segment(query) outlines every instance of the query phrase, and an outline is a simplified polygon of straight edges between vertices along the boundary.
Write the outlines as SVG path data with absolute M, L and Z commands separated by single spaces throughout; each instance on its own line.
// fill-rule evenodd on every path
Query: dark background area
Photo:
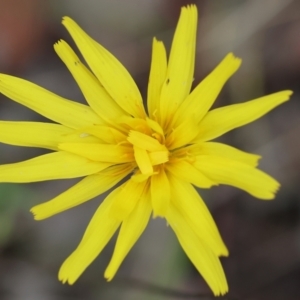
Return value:
M 246 300 L 300 300 L 300 200 L 300 142 L 299 138 L 300 128 L 300 0 L 203 0 L 192 2 L 197 5 L 199 14 L 195 83 L 199 83 L 221 60 L 230 51 L 243 59 L 242 67 L 228 83 L 215 103 L 215 107 L 247 101 L 263 95 L 290 88 L 295 92 L 292 99 L 259 120 L 225 135 L 220 140 L 246 151 L 262 155 L 260 168 L 275 177 L 282 185 L 275 201 L 262 201 L 231 187 L 223 186 L 200 192 L 210 209 L 230 251 L 230 256 L 222 261 L 231 290 L 225 299 Z M 44 221 L 34 221 L 29 211 L 32 206 L 50 199 L 74 184 L 74 179 L 30 184 L 0 184 L 0 300 L 73 300 L 120 299 L 124 300 L 207 299 L 211 294 L 203 280 L 190 263 L 181 249 L 173 233 L 162 219 L 151 220 L 148 228 L 125 260 L 114 280 L 108 284 L 102 277 L 112 253 L 114 241 L 110 242 L 103 252 L 81 277 L 74 286 L 62 285 L 57 278 L 58 269 L 63 261 L 76 247 L 92 215 L 104 196 Z M 61 37 L 73 45 L 66 31 L 60 24 L 62 16 L 67 15 L 75 19 L 85 31 L 107 48 L 126 66 L 138 84 L 142 94 L 146 95 L 151 53 L 151 43 L 154 36 L 163 40 L 169 49 L 181 7 L 191 2 L 169 0 L 88 0 L 84 1 L 76 0 L 0 0 L 0 72 L 25 78 L 67 98 L 84 103 L 84 99 L 72 78 L 53 50 L 53 44 Z M 0 95 L 0 120 L 44 120 L 42 117 Z M 46 152 L 39 149 L 16 147 L 0 144 L 0 164 L 21 161 Z

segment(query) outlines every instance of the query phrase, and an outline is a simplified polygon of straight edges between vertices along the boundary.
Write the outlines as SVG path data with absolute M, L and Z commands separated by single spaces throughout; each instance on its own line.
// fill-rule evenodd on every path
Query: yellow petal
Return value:
M 2 165 L 0 167 L 0 182 L 11 182 L 20 183 L 41 181 L 59 179 L 63 179 L 80 177 L 96 173 L 110 166 L 110 163 L 93 162 L 85 158 L 66 152 L 55 152 L 53 153 L 47 154 L 21 162 Z
M 274 179 L 265 173 L 247 164 L 227 158 L 207 155 L 198 156 L 195 166 L 197 168 L 207 176 L 216 182 L 223 184 L 231 185 L 244 190 L 255 197 L 266 200 L 274 198 L 276 193 L 280 186 L 280 184 Z
M 97 144 L 88 143 L 90 144 L 76 143 L 62 143 L 58 145 L 59 149 L 85 157 L 94 161 L 99 161 L 113 163 L 121 163 L 132 162 L 134 161 L 133 152 L 131 148 L 126 146 L 118 145 L 114 145 L 95 143 Z
M 138 147 L 139 146 L 133 146 L 135 160 L 142 174 L 146 175 L 148 174 L 152 174 L 153 172 L 153 168 L 151 163 L 150 158 L 146 150 L 143 149 Z
M 150 200 L 148 195 L 143 195 L 135 208 L 126 220 L 123 221 L 118 237 L 112 258 L 105 272 L 104 276 L 108 281 L 112 280 L 125 257 L 141 235 L 146 227 L 148 223 L 151 212 Z
M 65 41 L 61 40 L 54 45 L 54 48 L 56 52 L 65 64 L 71 73 L 78 84 L 87 101 L 91 107 L 102 119 L 107 121 L 111 123 L 123 115 L 126 115 L 125 111 L 113 100 L 104 88 L 97 79 L 82 63 L 78 57 L 71 48 Z
M 220 235 L 216 225 L 211 215 L 204 202 L 200 196 L 197 192 L 189 183 L 179 180 L 173 176 L 168 174 L 168 176 L 171 188 L 171 195 L 172 203 L 181 213 L 184 218 L 196 235 L 208 245 L 217 256 L 228 256 L 228 251 Z
M 59 271 L 59 280 L 65 283 L 73 284 L 84 271 L 100 253 L 111 238 L 121 223 L 109 216 L 109 211 L 113 201 L 120 190 L 116 189 L 106 197 L 92 218 L 78 247 L 63 263 Z
M 193 184 L 201 188 L 209 188 L 214 185 L 216 185 L 216 183 L 206 176 L 200 171 L 187 161 L 183 160 L 176 160 L 178 161 L 171 162 L 167 164 L 166 165 L 167 170 L 173 174 L 180 179 Z
M 128 217 L 135 207 L 140 200 L 143 194 L 147 192 L 147 181 L 139 182 L 130 179 L 120 187 L 120 192 L 114 201 L 110 212 L 110 216 L 118 220 L 123 221 Z
M 225 275 L 218 257 L 203 240 L 199 238 L 189 225 L 185 219 L 176 208 L 171 205 L 166 218 L 168 222 L 174 231 L 181 245 L 185 252 L 199 272 L 203 277 L 213 292 L 215 296 L 223 295 L 228 291 L 228 287 Z
M 102 124 L 102 120 L 93 112 L 91 108 L 85 105 L 65 99 L 28 81 L 8 75 L 0 74 L 0 92 L 9 98 L 54 121 L 71 128 L 78 128 L 90 126 L 94 124 Z
M 164 164 L 162 163 L 168 162 L 169 158 L 169 153 L 166 149 L 166 151 L 160 151 L 150 152 L 149 155 L 150 160 L 152 165 L 154 166 L 155 165 Z
M 151 176 L 151 200 L 153 211 L 154 217 L 158 216 L 163 217 L 166 215 L 170 202 L 171 196 L 170 191 L 170 187 L 168 178 L 165 172 L 163 166 L 158 173 L 158 174 Z
M 162 144 L 166 143 L 165 142 L 165 137 L 164 132 L 162 128 L 159 123 L 151 119 L 147 118 L 146 117 L 146 121 L 149 126 L 154 132 L 152 135 L 152 136 L 156 137 L 158 141 Z
M 113 166 L 109 168 L 104 170 L 97 174 L 90 175 L 86 177 L 78 183 L 56 197 L 51 200 L 41 204 L 34 206 L 31 210 L 34 216 L 34 220 L 41 220 L 52 216 L 56 214 L 81 204 L 105 192 L 111 188 L 122 179 L 130 173 L 133 169 L 131 165 L 126 164 L 122 165 Z
M 196 40 L 197 20 L 198 20 L 197 13 L 197 9 L 195 5 L 190 5 L 181 9 L 181 13 L 172 44 L 168 66 L 166 79 L 162 87 L 160 103 L 160 114 L 162 123 L 164 128 L 168 125 L 174 113 L 179 106 L 189 93 L 191 88 L 194 73 L 195 55 Z
M 127 139 L 130 143 L 143 149 L 150 151 L 161 151 L 166 150 L 166 147 L 165 146 L 160 144 L 159 141 L 154 138 L 142 133 L 137 131 L 131 130 Z
M 20 122 L 0 121 L 0 141 L 3 143 L 20 146 L 33 147 L 45 148 L 54 150 L 58 150 L 58 144 L 65 140 L 70 138 L 71 135 L 74 139 L 73 130 L 67 127 L 61 125 L 49 123 L 35 122 Z M 75 136 L 80 140 L 79 134 Z M 95 143 L 96 138 L 92 138 Z
M 92 71 L 101 83 L 105 89 L 121 108 L 129 114 L 135 117 L 145 117 L 145 113 L 141 95 L 133 79 L 125 68 L 113 55 L 84 32 L 78 25 L 78 24 L 68 17 L 64 17 L 63 24 L 69 32 Z
M 154 174 L 158 173 L 156 172 L 154 172 L 150 174 L 143 174 L 139 171 L 141 170 L 136 170 L 132 176 L 131 175 L 131 180 L 132 180 L 139 183 L 139 182 L 143 182 L 145 181 Z
M 192 118 L 200 122 L 212 105 L 226 82 L 233 74 L 237 71 L 241 64 L 241 59 L 237 58 L 230 52 L 215 69 L 201 82 L 197 86 L 181 105 L 178 110 L 177 110 L 173 119 L 173 127 L 177 126 L 182 123 L 191 118 Z
M 99 125 L 93 125 L 95 126 L 88 127 L 83 129 L 83 131 L 94 136 L 99 138 L 103 141 L 109 144 L 118 144 L 122 142 L 126 141 L 127 137 L 125 134 L 118 130 L 112 127 Z
M 148 113 L 151 118 L 157 119 L 159 111 L 159 104 L 161 89 L 166 77 L 167 67 L 167 62 L 166 51 L 163 42 L 159 41 L 155 38 L 153 40 L 152 53 L 151 66 L 148 87 L 148 95 L 147 99 L 148 109 Z
M 182 123 L 177 127 L 173 129 L 172 127 L 172 131 L 171 134 L 167 136 L 166 140 L 166 144 L 169 150 L 172 150 L 183 146 L 188 144 L 197 136 L 199 131 L 199 127 L 196 123 L 196 122 L 193 118 L 189 118 L 184 122 Z
M 196 145 L 195 145 L 197 149 L 193 150 L 190 150 L 191 153 L 195 155 L 210 155 L 215 156 L 222 157 L 234 160 L 247 164 L 251 166 L 256 167 L 261 156 L 254 154 L 248 153 L 235 148 L 225 144 L 214 142 L 207 142 L 203 143 L 200 143 Z
M 289 99 L 292 93 L 291 91 L 282 91 L 259 98 L 245 103 L 230 105 L 212 110 L 213 111 L 208 112 L 200 124 L 200 130 L 198 135 L 195 141 L 207 141 L 216 138 L 233 129 L 242 126 L 251 122 L 259 118 L 277 106 Z
M 118 124 L 122 125 L 123 128 L 128 131 L 126 132 L 127 134 L 129 130 L 133 130 L 149 135 L 153 134 L 149 126 L 147 121 L 145 119 L 122 116 L 118 122 Z

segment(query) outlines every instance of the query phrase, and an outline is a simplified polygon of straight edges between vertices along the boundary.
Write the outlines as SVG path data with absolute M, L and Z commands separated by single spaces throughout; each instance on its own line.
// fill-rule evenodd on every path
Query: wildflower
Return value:
M 62 22 L 73 38 L 91 71 L 83 64 L 66 42 L 62 40 L 55 44 L 54 49 L 76 80 L 89 105 L 84 105 L 65 99 L 27 81 L 4 74 L 0 74 L 0 92 L 15 101 L 35 111 L 57 123 L 23 122 L 0 121 L 0 142 L 21 146 L 47 148 L 54 152 L 21 162 L 0 166 L 0 182 L 29 182 L 80 177 L 84 177 L 80 182 L 48 202 L 35 206 L 31 210 L 36 220 L 41 220 L 85 202 L 109 190 L 123 179 L 128 179 L 108 195 L 93 216 L 79 245 L 63 264 L 59 272 L 59 279 L 72 285 L 99 254 L 120 226 L 118 237 L 112 258 L 105 272 L 108 281 L 114 277 L 121 263 L 145 228 L 151 215 L 166 218 L 187 255 L 206 281 L 215 295 L 226 294 L 228 287 L 219 257 L 228 255 L 228 251 L 206 206 L 194 187 L 209 188 L 214 185 L 225 184 L 240 188 L 260 199 L 273 199 L 280 185 L 277 181 L 256 168 L 260 156 L 247 153 L 227 145 L 210 141 L 233 129 L 253 121 L 290 98 L 291 91 L 283 91 L 247 102 L 209 110 L 226 81 L 237 71 L 242 61 L 230 53 L 191 93 L 194 67 L 197 20 L 197 8 L 193 5 L 182 8 L 172 45 L 168 63 L 163 42 L 154 39 L 146 112 L 139 90 L 128 72 L 114 56 L 85 33 L 72 19 L 65 17 Z

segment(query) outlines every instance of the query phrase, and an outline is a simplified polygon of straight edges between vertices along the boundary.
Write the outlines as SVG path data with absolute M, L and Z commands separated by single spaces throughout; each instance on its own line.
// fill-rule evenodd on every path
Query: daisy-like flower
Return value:
M 94 214 L 78 247 L 64 262 L 59 272 L 59 279 L 72 285 L 99 254 L 117 230 L 118 236 L 113 255 L 104 275 L 109 281 L 114 277 L 120 265 L 145 228 L 151 215 L 163 217 L 174 231 L 183 249 L 216 296 L 228 292 L 227 282 L 218 257 L 228 255 L 228 251 L 206 206 L 194 187 L 209 188 L 214 185 L 225 184 L 239 188 L 260 199 L 273 199 L 280 183 L 256 168 L 260 156 L 244 152 L 224 144 L 210 141 L 233 129 L 253 121 L 288 99 L 292 91 L 283 91 L 240 104 L 231 105 L 209 111 L 224 84 L 239 68 L 241 60 L 229 53 L 214 70 L 191 92 L 194 68 L 197 20 L 197 8 L 193 5 L 182 8 L 168 61 L 163 42 L 154 39 L 147 102 L 147 108 L 144 107 L 141 95 L 133 79 L 119 61 L 109 52 L 84 32 L 72 19 L 65 17 L 62 22 L 71 35 L 90 69 L 83 64 L 66 42 L 61 40 L 53 48 L 76 80 L 89 105 L 80 104 L 60 97 L 30 82 L 4 74 L 0 74 L 0 92 L 15 101 L 41 114 L 56 123 L 0 121 L 0 142 L 21 146 L 47 148 L 54 152 L 21 162 L 0 166 L 0 181 L 20 183 L 69 178 L 84 177 L 80 182 L 53 199 L 32 208 L 35 219 L 41 220 L 90 200 L 115 186 L 122 179 L 127 178 L 124 183 L 114 189 L 105 199 Z

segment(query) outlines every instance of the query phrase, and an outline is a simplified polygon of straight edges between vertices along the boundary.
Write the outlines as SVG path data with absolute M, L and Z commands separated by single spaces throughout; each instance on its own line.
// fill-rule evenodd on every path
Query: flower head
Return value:
M 197 20 L 197 8 L 193 5 L 182 8 L 168 61 L 163 42 L 154 39 L 146 110 L 143 104 L 142 97 L 133 79 L 119 61 L 109 52 L 85 33 L 72 19 L 65 17 L 62 22 L 71 35 L 89 67 L 84 65 L 66 42 L 61 40 L 53 48 L 74 77 L 89 105 L 80 104 L 60 97 L 32 83 L 0 73 L 0 92 L 15 101 L 32 109 L 56 123 L 0 121 L 0 142 L 21 146 L 46 148 L 54 151 L 26 161 L 0 166 L 0 182 L 29 182 L 80 177 L 84 177 L 80 182 L 48 202 L 35 206 L 31 210 L 36 220 L 41 220 L 85 202 L 107 191 L 123 179 L 127 178 L 124 183 L 114 189 L 105 199 L 92 218 L 78 247 L 63 264 L 59 272 L 59 280 L 73 284 L 98 255 L 119 228 L 118 237 L 112 258 L 105 272 L 105 276 L 109 281 L 114 277 L 121 263 L 145 228 L 151 215 L 166 218 L 187 255 L 206 281 L 215 295 L 225 294 L 228 289 L 226 279 L 218 257 L 228 255 L 228 251 L 206 206 L 194 187 L 209 188 L 214 185 L 225 184 L 240 188 L 260 199 L 272 199 L 279 186 L 277 181 L 256 168 L 260 157 L 217 142 L 210 141 L 233 129 L 253 121 L 290 98 L 291 91 L 283 91 L 244 103 L 209 110 L 226 81 L 237 71 L 242 61 L 230 53 L 191 93 L 194 69 Z

